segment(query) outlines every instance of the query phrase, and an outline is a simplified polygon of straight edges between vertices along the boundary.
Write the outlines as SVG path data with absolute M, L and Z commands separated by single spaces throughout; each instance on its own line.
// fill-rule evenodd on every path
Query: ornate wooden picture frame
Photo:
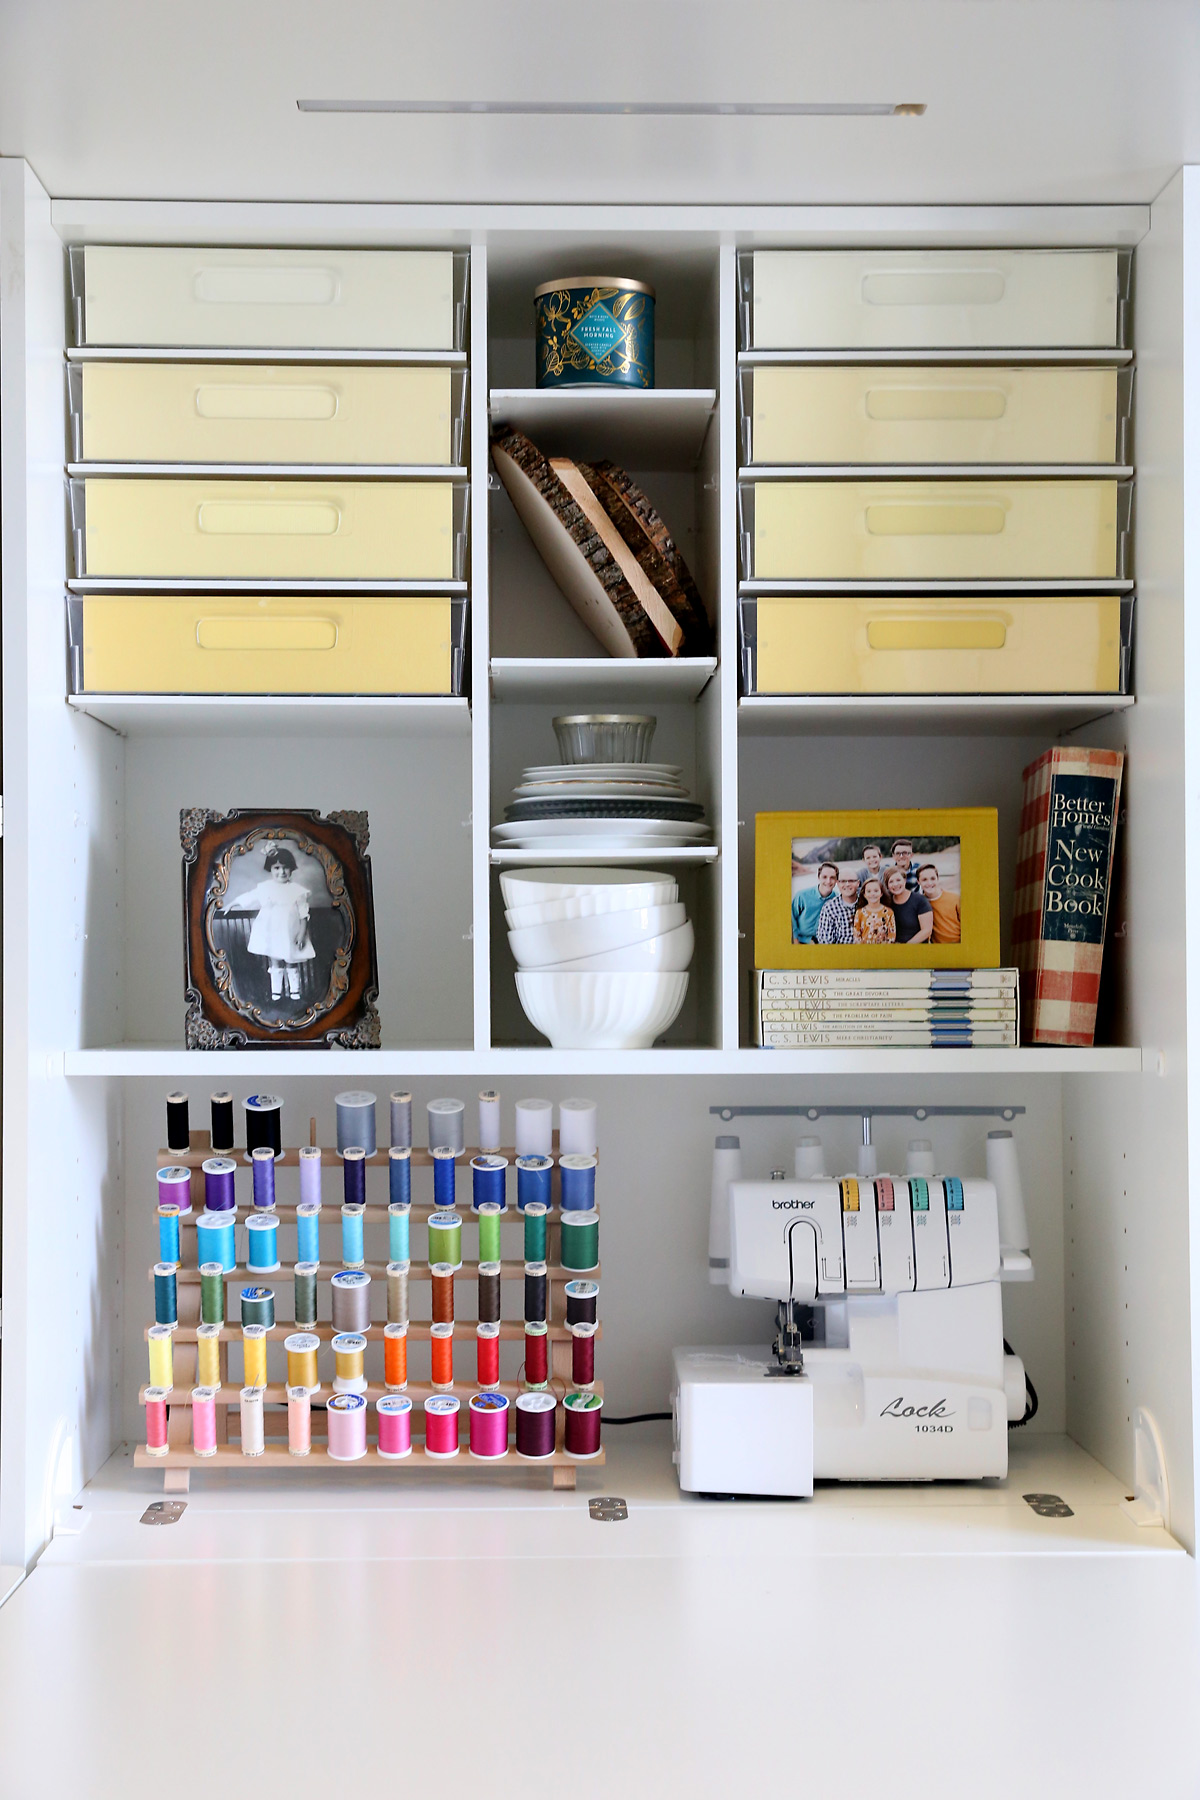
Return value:
M 185 931 L 185 1041 L 188 1049 L 226 1049 L 252 1046 L 370 1048 L 379 1047 L 378 981 L 367 813 L 335 812 L 323 817 L 315 810 L 236 809 L 227 813 L 193 807 L 180 813 Z

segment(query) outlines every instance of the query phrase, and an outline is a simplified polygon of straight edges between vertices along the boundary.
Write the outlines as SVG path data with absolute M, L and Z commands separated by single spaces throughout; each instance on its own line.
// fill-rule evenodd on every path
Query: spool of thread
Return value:
M 564 1211 L 591 1211 L 594 1207 L 597 1158 L 593 1155 L 571 1155 L 559 1157 L 561 1204 Z
M 578 1388 L 589 1388 L 595 1384 L 595 1335 L 598 1327 L 593 1324 L 581 1324 L 572 1327 L 572 1384 Z
M 364 1394 L 367 1386 L 364 1370 L 364 1361 L 367 1339 L 359 1334 L 344 1333 L 333 1336 L 332 1347 L 335 1357 L 335 1376 L 333 1384 L 335 1393 Z
M 242 1327 L 243 1369 L 243 1384 L 249 1386 L 267 1386 L 267 1341 L 266 1328 L 255 1325 Z
M 158 1210 L 159 1256 L 161 1263 L 178 1267 L 181 1261 L 180 1246 L 179 1210 L 176 1204 L 161 1205 Z
M 501 1132 L 500 1095 L 494 1090 L 485 1090 L 479 1094 L 479 1130 L 478 1143 L 481 1151 L 499 1151 L 502 1143 Z
M 596 1102 L 583 1098 L 569 1098 L 562 1101 L 559 1108 L 559 1144 L 560 1158 L 569 1155 L 595 1157 L 597 1149 L 596 1125 L 597 1111 Z
M 322 1200 L 321 1185 L 322 1154 L 320 1148 L 315 1146 L 302 1146 L 299 1151 L 299 1172 L 300 1204 L 319 1208 Z
M 360 1147 L 368 1157 L 376 1154 L 376 1094 L 363 1091 L 353 1091 L 335 1095 L 337 1147 L 339 1153 L 344 1157 L 348 1147 Z
M 390 1203 L 388 1211 L 389 1241 L 389 1260 L 393 1262 L 402 1262 L 407 1263 L 410 1259 L 410 1227 L 411 1207 L 407 1201 Z
M 447 1146 L 437 1146 L 432 1149 L 434 1180 L 434 1205 L 440 1209 L 453 1209 L 456 1202 L 455 1151 Z
M 332 1323 L 336 1332 L 364 1333 L 368 1329 L 370 1321 L 370 1275 L 363 1271 L 340 1271 L 331 1278 Z
M 454 1268 L 460 1267 L 462 1262 L 462 1223 L 459 1215 L 452 1211 L 438 1211 L 430 1214 L 428 1221 L 428 1248 L 430 1264 L 447 1264 Z
M 211 1147 L 215 1154 L 230 1154 L 234 1148 L 234 1106 L 232 1094 L 227 1091 L 219 1091 L 210 1095 Z
M 168 1390 L 173 1387 L 173 1328 L 163 1325 L 156 1325 L 149 1328 L 147 1335 L 149 1366 L 149 1379 L 152 1386 Z
M 423 1408 L 425 1420 L 425 1452 L 428 1457 L 448 1459 L 457 1456 L 459 1452 L 458 1432 L 460 1403 L 457 1398 L 447 1395 L 435 1395 L 425 1400 Z
M 502 1209 L 493 1202 L 484 1202 L 479 1209 L 479 1260 L 488 1262 L 499 1261 L 501 1257 L 501 1223 Z
M 599 1219 L 596 1211 L 563 1212 L 561 1219 L 561 1261 L 563 1268 L 575 1271 L 589 1271 L 599 1265 L 598 1242 Z
M 524 1212 L 524 1258 L 526 1262 L 545 1262 L 547 1258 L 547 1207 L 540 1202 L 530 1202 Z
M 240 1299 L 241 1323 L 243 1327 L 247 1325 L 261 1325 L 270 1330 L 275 1326 L 275 1295 L 273 1288 L 257 1285 L 244 1287 L 241 1291 Z
M 565 1283 L 566 1319 L 568 1326 L 580 1324 L 593 1324 L 597 1323 L 599 1283 L 588 1280 L 573 1280 Z
M 544 1388 L 548 1382 L 548 1327 L 545 1322 L 531 1321 L 525 1324 L 525 1337 L 524 1342 L 525 1360 L 524 1379 L 529 1388 Z
M 321 1207 L 319 1203 L 305 1202 L 297 1207 L 297 1262 L 320 1263 L 320 1237 L 319 1228 Z
M 201 1288 L 201 1320 L 206 1324 L 223 1325 L 225 1317 L 225 1286 L 223 1265 L 217 1261 L 202 1261 L 199 1268 Z
M 251 1157 L 255 1147 L 268 1146 L 277 1160 L 282 1153 L 282 1132 L 281 1128 L 282 1098 L 272 1095 L 262 1094 L 248 1096 L 244 1103 L 247 1155 Z
M 501 1211 L 506 1207 L 506 1178 L 508 1163 L 505 1157 L 493 1154 L 475 1156 L 471 1161 L 472 1179 L 472 1207 L 477 1213 L 483 1204 L 496 1204 Z
M 234 1213 L 211 1213 L 206 1210 L 197 1219 L 197 1256 L 200 1266 L 217 1263 L 224 1271 L 232 1271 L 235 1267 L 235 1246 Z
M 449 1388 L 453 1386 L 453 1323 L 439 1322 L 431 1325 L 430 1352 L 432 1385 L 438 1388 Z
M 348 1146 L 343 1156 L 343 1201 L 345 1205 L 360 1207 L 366 1203 L 366 1150 L 357 1146 Z
M 447 1263 L 432 1264 L 430 1270 L 432 1296 L 431 1303 L 431 1315 L 433 1322 L 441 1324 L 452 1324 L 454 1320 L 454 1266 Z
M 506 1457 L 508 1450 L 508 1424 L 509 1402 L 505 1395 L 495 1392 L 482 1392 L 471 1397 L 468 1406 L 469 1432 L 469 1454 L 476 1458 L 493 1461 Z
M 553 1161 L 548 1155 L 517 1158 L 517 1208 L 524 1213 L 531 1204 L 540 1204 L 549 1209 L 552 1202 L 552 1183 Z
M 412 1402 L 405 1395 L 387 1394 L 376 1401 L 378 1455 L 382 1458 L 392 1460 L 407 1457 L 411 1452 L 411 1426 Z
M 167 1427 L 167 1403 L 168 1389 L 160 1386 L 150 1386 L 145 1391 L 146 1448 L 149 1454 L 158 1456 L 166 1454 L 169 1447 Z
M 412 1094 L 405 1091 L 397 1091 L 390 1094 L 390 1142 L 393 1147 L 401 1147 L 412 1148 Z
M 199 1385 L 217 1387 L 221 1386 L 220 1357 L 221 1326 L 212 1324 L 203 1324 L 197 1327 L 197 1380 Z
M 565 1430 L 564 1448 L 569 1456 L 580 1460 L 594 1458 L 600 1451 L 602 1398 L 592 1392 L 572 1392 L 564 1398 Z
M 178 1324 L 177 1288 L 176 1266 L 168 1263 L 156 1263 L 153 1271 L 156 1324 L 174 1327 Z
M 477 1352 L 477 1385 L 482 1391 L 497 1387 L 500 1379 L 499 1368 L 499 1325 L 494 1322 L 480 1322 L 476 1328 Z
M 166 1114 L 167 1126 L 166 1147 L 172 1154 L 187 1153 L 190 1149 L 189 1101 L 187 1092 L 171 1092 L 166 1097 Z
M 407 1326 L 409 1315 L 408 1290 L 410 1267 L 408 1260 L 389 1262 L 387 1269 L 387 1318 L 389 1323 Z
M 499 1323 L 501 1316 L 501 1267 L 499 1262 L 480 1262 L 477 1275 L 478 1291 L 477 1315 L 480 1321 Z
M 294 1269 L 294 1321 L 298 1327 L 307 1328 L 315 1326 L 318 1322 L 317 1299 L 317 1283 L 319 1264 L 314 1261 L 296 1262 Z
M 553 1106 L 549 1100 L 534 1098 L 516 1102 L 516 1122 L 515 1145 L 517 1158 L 550 1157 L 553 1151 Z
M 198 1456 L 206 1457 L 215 1455 L 217 1450 L 216 1429 L 216 1388 L 207 1385 L 194 1387 L 191 1392 L 192 1433 L 193 1449 Z
M 400 1391 L 407 1387 L 408 1376 L 407 1367 L 407 1323 L 389 1323 L 384 1329 L 384 1361 L 385 1385 L 389 1391 Z
M 344 1205 L 341 1210 L 341 1227 L 342 1263 L 346 1268 L 354 1270 L 362 1269 L 365 1262 L 364 1229 L 364 1208 L 360 1206 Z
M 211 1212 L 233 1211 L 236 1206 L 235 1180 L 236 1164 L 229 1158 L 207 1158 L 202 1165 L 205 1194 L 205 1209 Z
M 463 1102 L 456 1098 L 440 1098 L 427 1103 L 428 1142 L 430 1150 L 441 1147 L 448 1147 L 457 1155 L 463 1154 L 465 1146 L 465 1107 Z
M 273 1152 L 267 1147 L 259 1146 L 252 1153 L 253 1206 L 263 1210 L 273 1209 L 275 1204 L 275 1165 Z
M 389 1151 L 389 1205 L 408 1207 L 411 1201 L 411 1160 L 412 1152 L 410 1146 L 393 1146 Z
M 259 1386 L 244 1386 L 240 1394 L 240 1422 L 242 1455 L 257 1457 L 264 1454 L 265 1447 L 264 1432 L 264 1389 Z
M 318 1366 L 319 1336 L 309 1332 L 294 1332 L 284 1339 L 284 1347 L 287 1358 L 287 1380 L 289 1388 L 303 1388 L 311 1393 L 320 1391 Z
M 280 1268 L 278 1249 L 278 1214 L 272 1213 L 251 1214 L 247 1221 L 247 1252 L 246 1267 L 248 1271 L 271 1272 Z
M 181 1166 L 168 1166 L 157 1170 L 156 1177 L 158 1205 L 177 1205 L 181 1217 L 191 1213 L 191 1170 Z
M 367 1454 L 366 1434 L 367 1402 L 360 1393 L 341 1392 L 331 1396 L 327 1406 L 328 1455 L 331 1460 L 344 1461 L 360 1460 Z
M 543 1460 L 553 1455 L 555 1450 L 556 1400 L 552 1394 L 543 1392 L 528 1392 L 517 1395 L 514 1406 L 517 1456 L 527 1460 Z
M 526 1262 L 524 1273 L 524 1318 L 526 1322 L 545 1322 L 547 1318 L 547 1304 L 548 1284 L 547 1265 L 543 1262 Z
M 287 1393 L 288 1446 L 290 1455 L 307 1456 L 311 1448 L 311 1401 L 307 1386 L 288 1386 Z

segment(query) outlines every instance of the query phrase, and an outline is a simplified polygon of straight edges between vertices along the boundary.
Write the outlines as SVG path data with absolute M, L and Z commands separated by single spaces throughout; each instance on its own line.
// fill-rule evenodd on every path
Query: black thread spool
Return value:
M 166 1095 L 167 1132 L 166 1145 L 171 1154 L 187 1153 L 190 1149 L 189 1102 L 186 1092 L 173 1092 Z
M 262 1147 L 270 1148 L 277 1159 L 282 1155 L 281 1121 L 282 1101 L 278 1096 L 261 1094 L 248 1096 L 244 1103 L 247 1159 L 251 1156 L 254 1149 Z
M 478 1321 L 484 1323 L 499 1323 L 501 1315 L 501 1279 L 499 1263 L 480 1263 L 478 1271 Z
M 545 1263 L 526 1263 L 524 1274 L 524 1318 L 526 1322 L 546 1323 L 547 1318 L 547 1298 L 548 1282 L 547 1267 Z
M 214 1154 L 230 1156 L 234 1148 L 234 1106 L 232 1093 L 227 1092 L 215 1092 L 210 1097 L 211 1127 L 211 1148 Z
M 598 1282 L 582 1279 L 570 1281 L 565 1284 L 566 1311 L 566 1321 L 569 1327 L 579 1324 L 596 1324 L 598 1316 Z

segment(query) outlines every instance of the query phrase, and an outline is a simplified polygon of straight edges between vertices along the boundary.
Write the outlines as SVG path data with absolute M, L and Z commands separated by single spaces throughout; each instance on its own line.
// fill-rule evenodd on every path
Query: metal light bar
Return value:
M 520 116 L 760 117 L 860 117 L 921 116 L 926 112 L 926 103 L 704 102 L 543 101 L 473 100 L 370 100 L 298 99 L 296 108 L 303 113 L 362 114 L 434 114 Z
M 1025 1113 L 1025 1107 L 1013 1105 L 985 1106 L 957 1105 L 895 1105 L 853 1104 L 845 1105 L 791 1106 L 787 1105 L 710 1105 L 709 1112 L 727 1122 L 738 1117 L 795 1117 L 815 1121 L 824 1117 L 853 1117 L 857 1118 L 906 1117 L 921 1120 L 938 1117 L 999 1118 L 1010 1120 Z

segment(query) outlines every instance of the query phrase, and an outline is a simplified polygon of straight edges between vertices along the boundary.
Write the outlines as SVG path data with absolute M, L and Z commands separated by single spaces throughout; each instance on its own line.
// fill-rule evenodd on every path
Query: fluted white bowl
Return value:
M 610 867 L 565 866 L 504 871 L 499 877 L 505 907 L 516 907 L 584 896 L 602 888 L 637 888 L 650 883 L 657 884 L 673 882 L 668 872 Z
M 559 921 L 508 932 L 508 940 L 515 960 L 520 968 L 539 968 L 626 947 L 676 929 L 684 924 L 687 916 L 684 904 L 678 902 L 669 906 L 638 908 L 587 918 Z
M 586 893 L 559 900 L 513 906 L 506 909 L 505 916 L 508 927 L 513 930 L 565 920 L 594 917 L 637 908 L 664 906 L 675 903 L 679 898 L 677 881 L 657 881 L 627 886 L 597 887 Z
M 586 972 L 518 971 L 516 981 L 521 1004 L 532 1025 L 557 1049 L 621 1050 L 650 1048 L 675 1020 L 685 1001 L 689 977 L 686 973 Z
M 686 922 L 678 928 L 650 939 L 617 949 L 551 966 L 556 971 L 587 971 L 678 972 L 688 969 L 694 952 L 694 931 L 691 922 Z

